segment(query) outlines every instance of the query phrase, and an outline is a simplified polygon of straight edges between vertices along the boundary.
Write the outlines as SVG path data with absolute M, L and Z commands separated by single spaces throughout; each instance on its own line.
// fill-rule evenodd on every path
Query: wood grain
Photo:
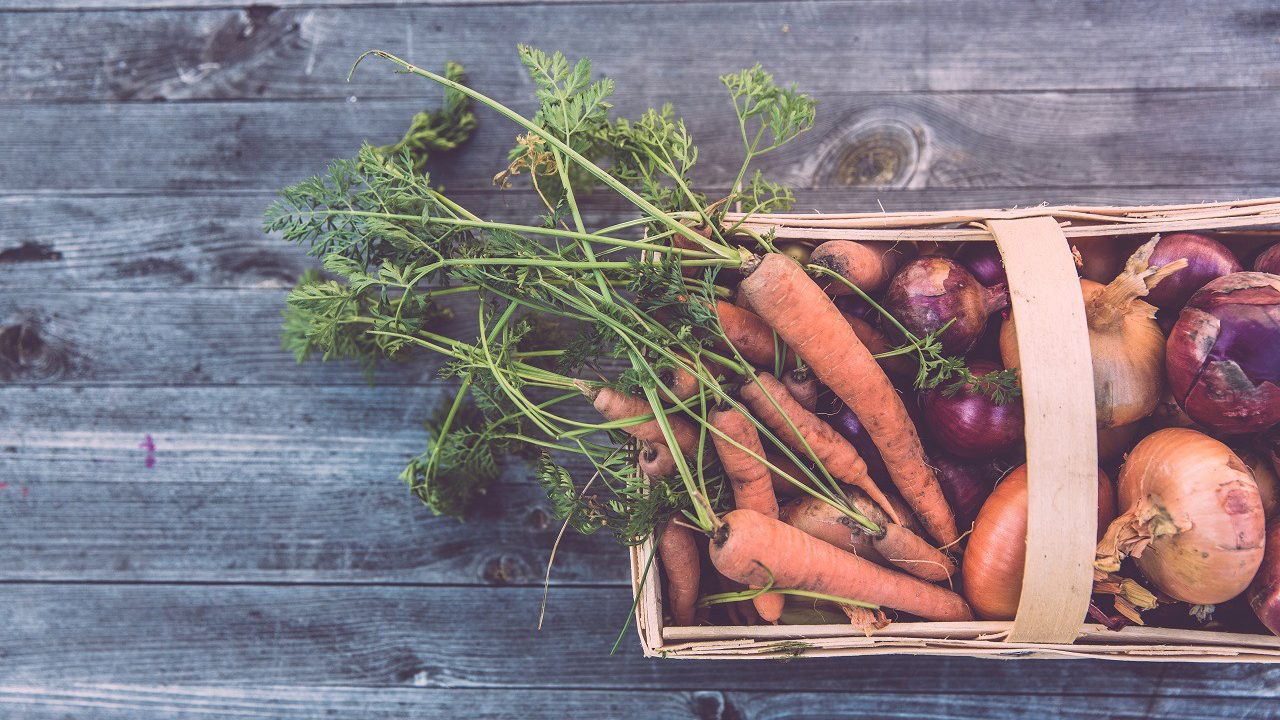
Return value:
M 1133 697 L 1103 698 L 1094 695 L 1054 696 L 1015 694 L 990 697 L 961 693 L 901 695 L 877 692 L 770 693 L 756 692 L 625 690 L 573 691 L 518 688 L 451 689 L 326 687 L 303 691 L 287 686 L 244 688 L 94 685 L 59 687 L 0 687 L 0 705 L 28 720 L 61 720 L 71 717 L 99 720 L 167 720 L 218 711 L 240 718 L 306 718 L 355 717 L 370 720 L 411 717 L 507 718 L 518 708 L 520 718 L 555 720 L 567 717 L 667 718 L 673 720 L 781 720 L 802 717 L 838 717 L 844 719 L 876 719 L 893 716 L 964 720 L 975 717 L 998 718 L 1029 717 L 1096 718 L 1100 702 L 1106 704 L 1108 718 L 1178 717 L 1182 718 L 1269 717 L 1270 696 L 1231 698 L 1161 698 L 1150 701 Z
M 875 187 L 1034 187 L 1125 186 L 1148 187 L 1244 187 L 1280 184 L 1280 149 L 1272 140 L 1280 130 L 1280 93 L 1267 90 L 1131 91 L 1067 94 L 1057 93 L 823 94 L 816 129 L 782 150 L 765 156 L 759 166 L 776 180 L 798 188 Z M 76 105 L 10 104 L 0 106 L 0 125 L 15 129 L 0 139 L 0 193 L 49 192 L 196 192 L 212 188 L 269 191 L 323 170 L 331 158 L 352 155 L 364 139 L 383 144 L 398 138 L 420 102 L 398 100 L 350 102 L 329 100 L 312 102 Z M 702 151 L 696 184 L 715 187 L 730 183 L 741 155 L 740 138 L 724 131 L 728 117 L 721 103 L 664 89 L 657 93 L 618 97 L 618 114 L 628 117 L 661 100 L 674 100 Z M 492 173 L 502 168 L 514 135 L 511 125 L 485 113 L 476 137 L 433 177 L 452 190 L 488 187 Z M 69 112 L 75 115 L 76 134 L 64 132 Z M 528 103 L 516 103 L 516 110 L 530 112 Z M 319 116 L 324 122 L 299 121 Z
M 261 193 L 241 194 L 211 192 L 191 195 L 77 196 L 32 195 L 0 197 L 0 283 L 9 293 L 33 290 L 132 290 L 234 288 L 288 288 L 311 261 L 300 248 L 261 233 L 261 213 L 275 196 Z M 929 211 L 962 208 L 1030 206 L 1041 204 L 1163 204 L 1280 196 L 1280 185 L 1246 187 L 1159 188 L 1093 187 L 1037 188 L 799 188 L 796 209 L 804 211 Z M 534 222 L 541 211 L 535 194 L 519 190 L 474 189 L 451 192 L 454 198 L 482 217 L 515 222 Z M 629 217 L 625 202 L 611 194 L 597 193 L 584 199 L 584 219 L 589 227 L 600 227 Z M 712 194 L 725 188 L 707 188 Z
M 534 631 L 541 595 L 540 588 L 163 585 L 118 585 L 0 584 L 0 617 L 8 631 L 0 635 L 0 687 L 120 684 L 159 685 L 280 685 L 303 688 L 359 685 L 453 689 L 510 687 L 559 689 L 565 696 L 592 689 L 636 690 L 813 691 L 896 695 L 901 702 L 970 696 L 975 703 L 991 703 L 1005 695 L 1094 697 L 1093 702 L 1189 702 L 1198 697 L 1273 702 L 1280 668 L 1256 665 L 1167 664 L 1142 681 L 1143 666 L 1086 661 L 994 662 L 964 658 L 801 659 L 787 665 L 756 661 L 678 662 L 642 658 L 630 629 L 617 655 L 608 655 L 631 603 L 626 588 L 557 588 L 551 594 L 543 630 Z M 742 706 L 743 713 L 758 712 L 749 701 Z
M 438 385 L 412 388 L 260 388 L 250 393 L 232 387 L 160 388 L 0 388 L 0 522 L 15 551 L 0 554 L 0 580 L 58 580 L 483 583 L 539 584 L 558 528 L 540 488 L 519 460 L 507 462 L 502 480 L 472 506 L 469 522 L 433 517 L 396 477 L 407 461 L 425 448 L 426 434 L 421 423 L 448 392 Z M 552 577 L 555 582 L 620 583 L 625 579 L 625 553 L 603 536 L 584 538 L 570 532 L 562 541 Z M 583 483 L 591 473 L 583 463 L 572 460 L 565 465 Z
M 503 100 L 529 96 L 530 84 L 514 53 L 517 42 L 591 58 L 628 93 L 717 92 L 716 76 L 761 62 L 780 78 L 819 94 L 877 91 L 1072 90 L 1083 89 L 1277 87 L 1280 22 L 1261 0 L 1054 4 L 973 0 L 893 0 L 886 2 L 685 2 L 678 12 L 648 3 L 508 3 L 483 11 L 436 2 L 415 7 L 398 3 L 379 7 L 258 6 L 145 12 L 33 12 L 8 15 L 3 32 L 15 40 L 0 50 L 0 99 L 12 101 L 83 101 L 432 97 L 421 85 L 366 67 L 350 86 L 346 74 L 358 54 L 371 49 L 387 50 L 428 68 L 441 68 L 446 60 L 462 61 L 485 92 Z M 630 28 L 642 28 L 647 38 L 661 38 L 663 52 L 637 57 L 617 49 Z M 59 0 L 76 8 L 99 5 L 78 0 Z M 704 42 L 709 28 L 715 28 L 715 45 Z M 139 5 L 135 2 L 106 3 L 115 7 Z

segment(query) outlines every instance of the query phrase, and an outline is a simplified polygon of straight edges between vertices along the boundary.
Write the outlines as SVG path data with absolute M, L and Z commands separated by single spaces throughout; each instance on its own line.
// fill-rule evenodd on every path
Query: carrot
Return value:
M 758 419 L 772 430 L 785 443 L 798 453 L 806 455 L 805 442 L 810 446 L 815 457 L 835 479 L 863 490 L 893 518 L 893 513 L 887 499 L 868 474 L 866 464 L 852 445 L 813 413 L 802 408 L 777 379 L 767 373 L 758 373 L 759 384 L 747 381 L 739 393 Z M 799 433 L 794 432 L 788 424 L 788 418 Z
M 778 504 L 774 494 L 769 470 L 761 460 L 765 454 L 758 432 L 746 415 L 736 408 L 714 409 L 708 414 L 709 425 L 720 432 L 712 434 L 713 442 L 726 475 L 731 482 L 736 508 L 748 508 L 772 518 L 778 518 Z M 765 621 L 776 622 L 781 615 L 785 597 L 776 593 L 766 593 L 753 598 L 756 610 Z
M 806 410 L 810 412 L 816 412 L 819 384 L 816 378 L 804 368 L 798 368 L 785 372 L 781 379 L 784 386 L 792 397 Z
M 954 518 L 932 468 L 927 464 L 918 434 L 890 380 L 829 299 L 795 262 L 781 254 L 766 254 L 739 285 L 761 316 L 804 361 L 814 374 L 861 419 L 879 450 L 895 485 L 935 540 L 948 545 L 959 539 Z
M 658 544 L 658 556 L 667 580 L 666 591 L 675 626 L 689 626 L 694 624 L 700 581 L 700 560 L 694 534 L 688 527 L 678 524 L 674 517 L 667 522 Z
M 857 555 L 882 566 L 887 566 L 888 562 L 874 548 L 870 535 L 856 523 L 821 499 L 805 495 L 791 500 L 780 507 L 779 519 L 789 525 L 847 552 Z M 877 509 L 875 513 L 866 515 L 873 523 L 887 522 L 887 517 Z M 850 492 L 860 492 L 854 489 Z
M 858 242 L 842 240 L 831 240 L 818 245 L 810 255 L 809 262 L 837 273 L 868 294 L 877 292 L 885 287 L 896 271 L 902 255 L 891 243 L 877 242 Z M 821 289 L 832 295 L 846 295 L 854 293 L 844 284 L 833 280 Z
M 642 446 L 637 459 L 637 465 L 644 476 L 650 478 L 667 478 L 674 477 L 677 471 L 674 457 L 666 445 L 659 442 L 642 441 Z
M 725 608 L 731 624 L 742 626 L 754 626 L 760 624 L 761 618 L 755 609 L 753 602 L 743 600 L 726 603 Z M 749 589 L 747 585 L 731 580 L 713 568 L 719 592 L 741 592 Z
M 789 477 L 806 485 L 812 487 L 812 482 L 802 469 L 787 457 L 776 453 L 767 453 L 766 457 L 771 465 L 780 469 Z M 803 491 L 787 478 L 780 474 L 771 470 L 771 475 L 775 496 L 788 497 L 795 496 Z
M 665 388 L 660 386 L 658 390 L 660 397 L 667 401 L 677 402 L 686 400 L 699 392 L 701 383 L 697 376 L 680 366 L 673 366 L 664 369 L 658 373 L 660 379 Z
M 881 567 L 855 555 L 848 553 L 777 520 L 770 519 L 752 510 L 738 509 L 727 513 L 713 535 L 709 550 L 712 564 L 730 579 L 761 586 L 769 582 L 770 572 L 777 587 L 797 589 L 861 601 L 896 609 L 934 621 L 967 621 L 973 618 L 970 608 L 958 594 L 900 572 Z
M 895 348 L 884 332 L 863 320 L 847 313 L 841 313 L 859 340 L 873 354 L 882 354 Z M 896 378 L 904 378 L 911 377 L 915 372 L 915 365 L 909 355 L 896 355 L 877 359 L 881 366 Z
M 845 604 L 840 604 L 840 608 L 850 620 L 851 627 L 862 632 L 869 638 L 876 631 L 888 626 L 891 623 L 883 611 Z
M 730 345 L 748 361 L 754 364 L 773 367 L 776 351 L 774 333 L 767 323 L 754 313 L 719 299 L 714 307 L 718 318 Z M 788 359 L 793 355 L 788 351 Z
M 799 498 L 784 506 L 779 517 L 786 523 L 839 548 L 885 566 L 892 565 L 922 579 L 937 582 L 949 579 L 955 572 L 955 563 L 945 554 L 931 546 L 904 526 L 890 522 L 865 495 L 855 489 L 851 493 L 854 507 L 880 527 L 880 533 L 872 534 L 831 505 L 818 499 L 810 497 Z
M 649 403 L 643 398 L 625 393 L 609 387 L 593 388 L 580 381 L 576 381 L 575 385 L 591 399 L 596 410 L 608 421 L 619 421 L 653 414 L 653 410 Z M 668 415 L 667 420 L 670 425 L 674 439 L 682 454 L 690 455 L 696 452 L 698 441 L 698 433 L 690 422 L 680 417 Z M 621 428 L 626 432 L 639 439 L 655 443 L 667 443 L 657 419 L 649 419 Z
M 894 493 L 886 493 L 890 506 L 895 510 L 895 515 L 899 520 L 902 525 L 918 536 L 924 537 L 927 533 L 916 517 L 912 510 L 898 494 Z
M 747 301 L 745 294 L 736 291 L 733 298 L 733 303 L 735 306 L 748 311 L 754 312 Z

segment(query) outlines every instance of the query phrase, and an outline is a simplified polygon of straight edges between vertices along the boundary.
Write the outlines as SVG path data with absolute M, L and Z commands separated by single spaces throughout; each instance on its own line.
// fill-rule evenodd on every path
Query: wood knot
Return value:
M 742 716 L 729 700 L 724 693 L 716 691 L 699 691 L 692 694 L 690 705 L 695 717 L 701 720 L 741 720 Z
M 502 585 L 523 584 L 531 582 L 534 578 L 528 565 L 524 559 L 508 554 L 504 554 L 487 561 L 481 574 L 484 582 L 493 585 Z
M 887 187 L 905 187 L 916 173 L 921 157 L 922 133 L 898 120 L 875 119 L 862 121 L 837 138 L 821 161 L 815 179 L 820 186 Z
M 11 381 L 20 379 L 45 380 L 64 376 L 69 369 L 69 361 L 65 352 L 46 343 L 39 330 L 38 326 L 32 323 L 19 323 L 0 328 L 0 380 Z

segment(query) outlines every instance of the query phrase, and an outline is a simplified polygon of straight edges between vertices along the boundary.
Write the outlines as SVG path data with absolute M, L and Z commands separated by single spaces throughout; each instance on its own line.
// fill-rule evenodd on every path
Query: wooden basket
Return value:
M 923 213 L 753 215 L 743 226 L 761 233 L 772 230 L 777 240 L 995 241 L 1005 263 L 1012 309 L 1018 320 L 1028 468 L 1029 515 L 1026 562 L 1020 603 L 1014 621 L 946 623 L 895 623 L 870 637 L 845 626 L 664 627 L 660 580 L 651 539 L 631 549 L 632 587 L 637 594 L 636 619 L 645 655 L 719 659 L 910 654 L 1000 657 L 1094 658 L 1280 662 L 1280 636 L 1126 626 L 1119 632 L 1083 622 L 1090 596 L 1096 533 L 1097 459 L 1095 407 L 1087 329 L 1078 278 L 1068 240 L 1074 237 L 1127 236 L 1184 231 L 1251 230 L 1223 240 L 1238 243 L 1271 241 L 1280 222 L 1280 197 L 1229 203 L 1136 207 L 1038 207 L 1026 209 Z

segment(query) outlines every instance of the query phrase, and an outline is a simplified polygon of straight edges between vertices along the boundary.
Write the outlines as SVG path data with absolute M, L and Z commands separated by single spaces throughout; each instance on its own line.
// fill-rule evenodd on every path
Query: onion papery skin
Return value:
M 1280 495 L 1278 491 L 1280 484 L 1270 459 L 1258 453 L 1246 448 L 1237 448 L 1232 450 L 1249 468 L 1259 492 L 1263 507 L 1264 516 L 1268 521 L 1275 517 L 1280 506 Z
M 1169 276 L 1149 291 L 1146 300 L 1160 309 L 1177 310 L 1184 306 L 1194 293 L 1212 280 L 1243 270 L 1240 263 L 1228 247 L 1212 237 L 1196 233 L 1183 232 L 1165 235 L 1156 244 L 1149 261 L 1152 266 L 1164 265 L 1185 257 L 1189 265 Z
M 965 596 L 977 616 L 987 620 L 1010 620 L 1014 618 L 1020 597 L 1025 563 L 1028 509 L 1027 468 L 1025 464 L 1015 469 L 998 484 L 979 511 L 963 557 L 962 572 Z M 1110 479 L 1099 469 L 1098 476 L 1098 509 L 1099 531 L 1106 527 L 1115 514 L 1115 495 Z
M 1191 419 L 1209 429 L 1227 434 L 1237 434 L 1265 430 L 1280 421 L 1280 276 L 1253 272 L 1240 272 L 1214 280 L 1195 294 L 1183 310 L 1167 341 L 1167 363 L 1169 384 L 1175 398 Z
M 1150 414 L 1158 404 L 1164 383 L 1165 339 L 1154 320 L 1140 312 L 1123 313 L 1114 326 L 1098 329 L 1091 321 L 1089 331 L 1090 350 L 1093 363 L 1095 402 L 1098 423 L 1101 428 L 1111 428 L 1136 422 Z M 1005 367 L 1021 367 L 1018 353 L 1015 318 L 1011 315 L 1002 326 L 1000 340 L 1001 354 Z M 1086 306 L 1103 292 L 1105 286 L 1083 278 L 1080 282 Z
M 1267 524 L 1266 533 L 1265 553 L 1259 570 L 1251 583 L 1247 594 L 1250 605 L 1260 621 L 1274 634 L 1280 635 L 1280 522 L 1273 521 Z
M 967 269 L 979 283 L 985 286 L 990 287 L 1007 284 L 1007 276 L 999 250 L 994 242 L 973 241 L 965 243 L 956 255 L 954 259 Z
M 945 355 L 963 355 L 971 349 L 981 336 L 990 315 L 1008 305 L 1008 297 L 1004 286 L 988 288 L 979 283 L 969 271 L 950 259 L 934 256 L 924 256 L 907 263 L 893 278 L 886 291 L 883 306 L 910 332 L 920 338 L 948 327 L 937 335 Z M 884 327 L 891 335 L 899 335 L 890 323 Z
M 930 455 L 929 463 L 935 470 L 944 495 L 956 518 L 957 527 L 963 532 L 972 526 L 981 508 L 999 479 L 1005 474 L 1011 465 L 998 459 L 974 460 L 957 457 L 945 453 L 935 452 Z
M 1175 599 L 1194 604 L 1216 604 L 1231 599 L 1245 590 L 1258 568 L 1263 556 L 1265 519 L 1260 494 L 1249 469 L 1225 444 L 1192 429 L 1172 428 L 1157 431 L 1140 441 L 1128 456 L 1118 479 L 1119 516 L 1099 546 L 1099 556 L 1108 555 L 1111 547 L 1118 546 L 1123 554 L 1132 555 L 1140 571 L 1156 588 Z
M 1253 267 L 1254 271 L 1280 275 L 1280 242 L 1264 250 L 1255 260 Z
M 939 387 L 925 391 L 921 396 L 921 408 L 925 423 L 931 435 L 943 449 L 960 457 L 974 459 L 994 457 L 1011 451 L 1024 441 L 1024 419 L 1021 398 L 1014 398 L 1007 404 L 999 404 L 980 392 L 970 392 L 972 385 L 967 383 L 964 388 L 949 396 Z M 998 364 L 986 361 L 978 361 L 970 363 L 970 372 L 979 378 L 1002 369 Z

